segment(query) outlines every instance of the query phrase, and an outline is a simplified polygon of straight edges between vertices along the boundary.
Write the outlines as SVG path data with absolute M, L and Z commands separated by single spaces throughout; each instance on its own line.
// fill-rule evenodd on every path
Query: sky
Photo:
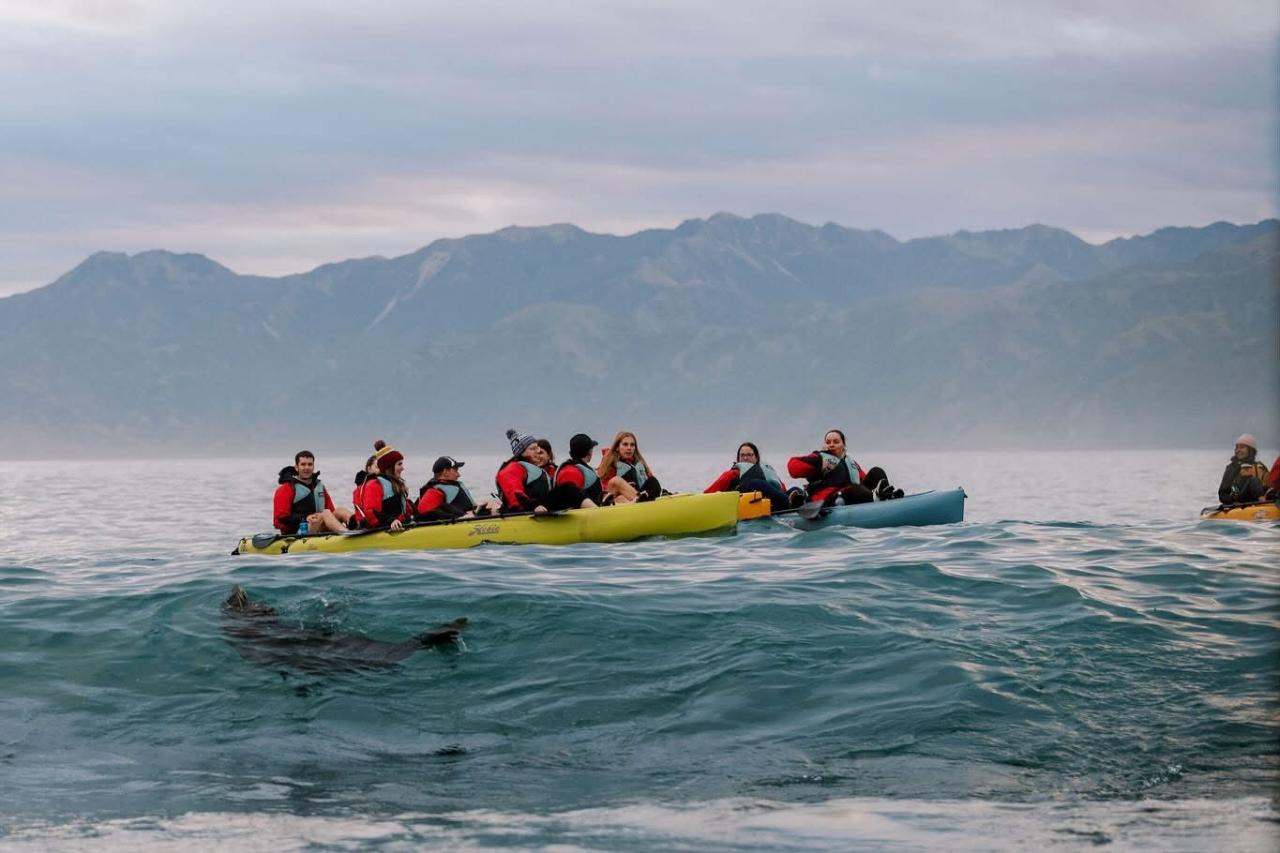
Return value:
M 358 4 L 169 0 L 0 0 L 0 297 L 50 283 L 95 251 L 173 250 L 203 253 L 240 272 L 279 276 L 345 258 L 408 253 L 439 238 L 561 222 L 619 235 L 725 211 L 745 216 L 775 211 L 809 223 L 881 229 L 899 238 L 1045 223 L 1097 242 L 1167 226 L 1254 221 L 1278 215 L 1280 5 L 1271 0 L 1141 0 L 814 2 L 448 2 L 365 0 Z

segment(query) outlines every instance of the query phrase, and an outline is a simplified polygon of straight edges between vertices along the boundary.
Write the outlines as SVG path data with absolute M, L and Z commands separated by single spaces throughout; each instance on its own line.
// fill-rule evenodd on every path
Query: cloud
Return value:
M 666 224 L 717 210 L 765 211 L 913 234 L 1047 220 L 1099 236 L 1220 218 L 1257 218 L 1275 213 L 1275 47 L 1280 15 L 1273 3 L 960 2 L 955 4 L 812 2 L 795 8 L 760 2 L 567 4 L 375 2 L 322 9 L 311 3 L 4 2 L 0 0 L 0 277 L 0 292 L 45 283 L 95 249 L 169 247 L 208 252 L 248 272 L 283 272 L 351 255 L 408 251 L 432 239 L 522 222 L 572 221 L 597 231 Z

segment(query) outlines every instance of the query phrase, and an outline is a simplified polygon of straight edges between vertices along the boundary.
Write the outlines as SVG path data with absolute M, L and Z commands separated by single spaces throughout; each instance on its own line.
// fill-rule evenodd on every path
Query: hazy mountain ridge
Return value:
M 506 424 L 544 432 L 609 431 L 628 424 L 663 439 L 705 446 L 737 432 L 792 440 L 831 423 L 856 424 L 863 445 L 1189 444 L 1220 440 L 1218 433 L 1275 427 L 1278 222 L 1176 229 L 1094 246 L 1048 226 L 898 241 L 882 232 L 805 225 L 775 214 L 747 218 L 719 215 L 623 237 L 592 234 L 570 225 L 520 228 L 434 242 L 408 256 L 345 261 L 278 279 L 239 275 L 201 255 L 98 253 L 48 287 L 0 300 L 0 453 L 30 456 L 69 447 L 127 453 L 208 448 L 223 452 L 306 443 L 362 447 L 375 435 L 485 444 L 476 431 L 492 431 L 498 444 Z

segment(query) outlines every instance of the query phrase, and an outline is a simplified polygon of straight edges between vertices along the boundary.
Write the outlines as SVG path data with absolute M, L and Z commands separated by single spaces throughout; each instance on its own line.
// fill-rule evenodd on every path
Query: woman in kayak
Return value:
M 359 504 L 364 520 L 364 527 L 371 528 L 388 527 L 393 530 L 400 530 L 411 517 L 413 507 L 403 475 L 404 469 L 404 456 L 380 439 L 374 443 L 376 474 L 367 478 L 361 487 Z
M 582 490 L 568 483 L 553 485 L 556 471 L 546 450 L 532 437 L 511 429 L 506 431 L 512 452 L 511 458 L 504 463 L 496 475 L 496 483 L 500 494 L 503 512 L 530 512 L 537 514 L 566 509 L 594 507 L 594 503 L 583 495 Z
M 786 488 L 781 479 L 772 467 L 762 461 L 758 448 L 753 442 L 744 442 L 738 447 L 735 463 L 705 489 L 703 493 L 710 493 L 734 490 L 741 492 L 759 491 L 769 499 L 774 512 L 787 508 L 789 504 Z
M 847 453 L 844 433 L 838 429 L 831 429 L 824 435 L 824 448 L 805 455 L 792 457 L 787 464 L 791 477 L 806 480 L 806 492 L 810 501 L 820 501 L 829 506 L 841 497 L 846 505 L 902 497 L 903 493 L 890 485 L 884 471 L 877 466 L 865 472 Z
M 604 454 L 601 462 L 596 471 L 604 490 L 614 496 L 615 502 L 619 504 L 657 499 L 662 493 L 662 486 L 640 452 L 635 434 L 628 431 L 620 431 L 616 436 L 610 448 Z
M 1268 487 L 1269 473 L 1264 463 L 1258 459 L 1258 441 L 1252 434 L 1244 434 L 1236 439 L 1233 454 L 1224 471 L 1218 491 L 1219 500 L 1223 505 L 1250 503 L 1261 500 Z

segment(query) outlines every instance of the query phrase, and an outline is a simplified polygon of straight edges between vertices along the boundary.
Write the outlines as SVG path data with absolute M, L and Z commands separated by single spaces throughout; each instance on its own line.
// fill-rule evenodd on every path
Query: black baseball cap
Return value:
M 571 457 L 576 458 L 583 456 L 593 448 L 599 444 L 584 433 L 580 433 L 574 435 L 570 440 L 569 445 Z
M 432 468 L 432 473 L 438 474 L 447 469 L 452 468 L 461 468 L 465 463 L 448 456 L 441 456 L 434 461 Z

